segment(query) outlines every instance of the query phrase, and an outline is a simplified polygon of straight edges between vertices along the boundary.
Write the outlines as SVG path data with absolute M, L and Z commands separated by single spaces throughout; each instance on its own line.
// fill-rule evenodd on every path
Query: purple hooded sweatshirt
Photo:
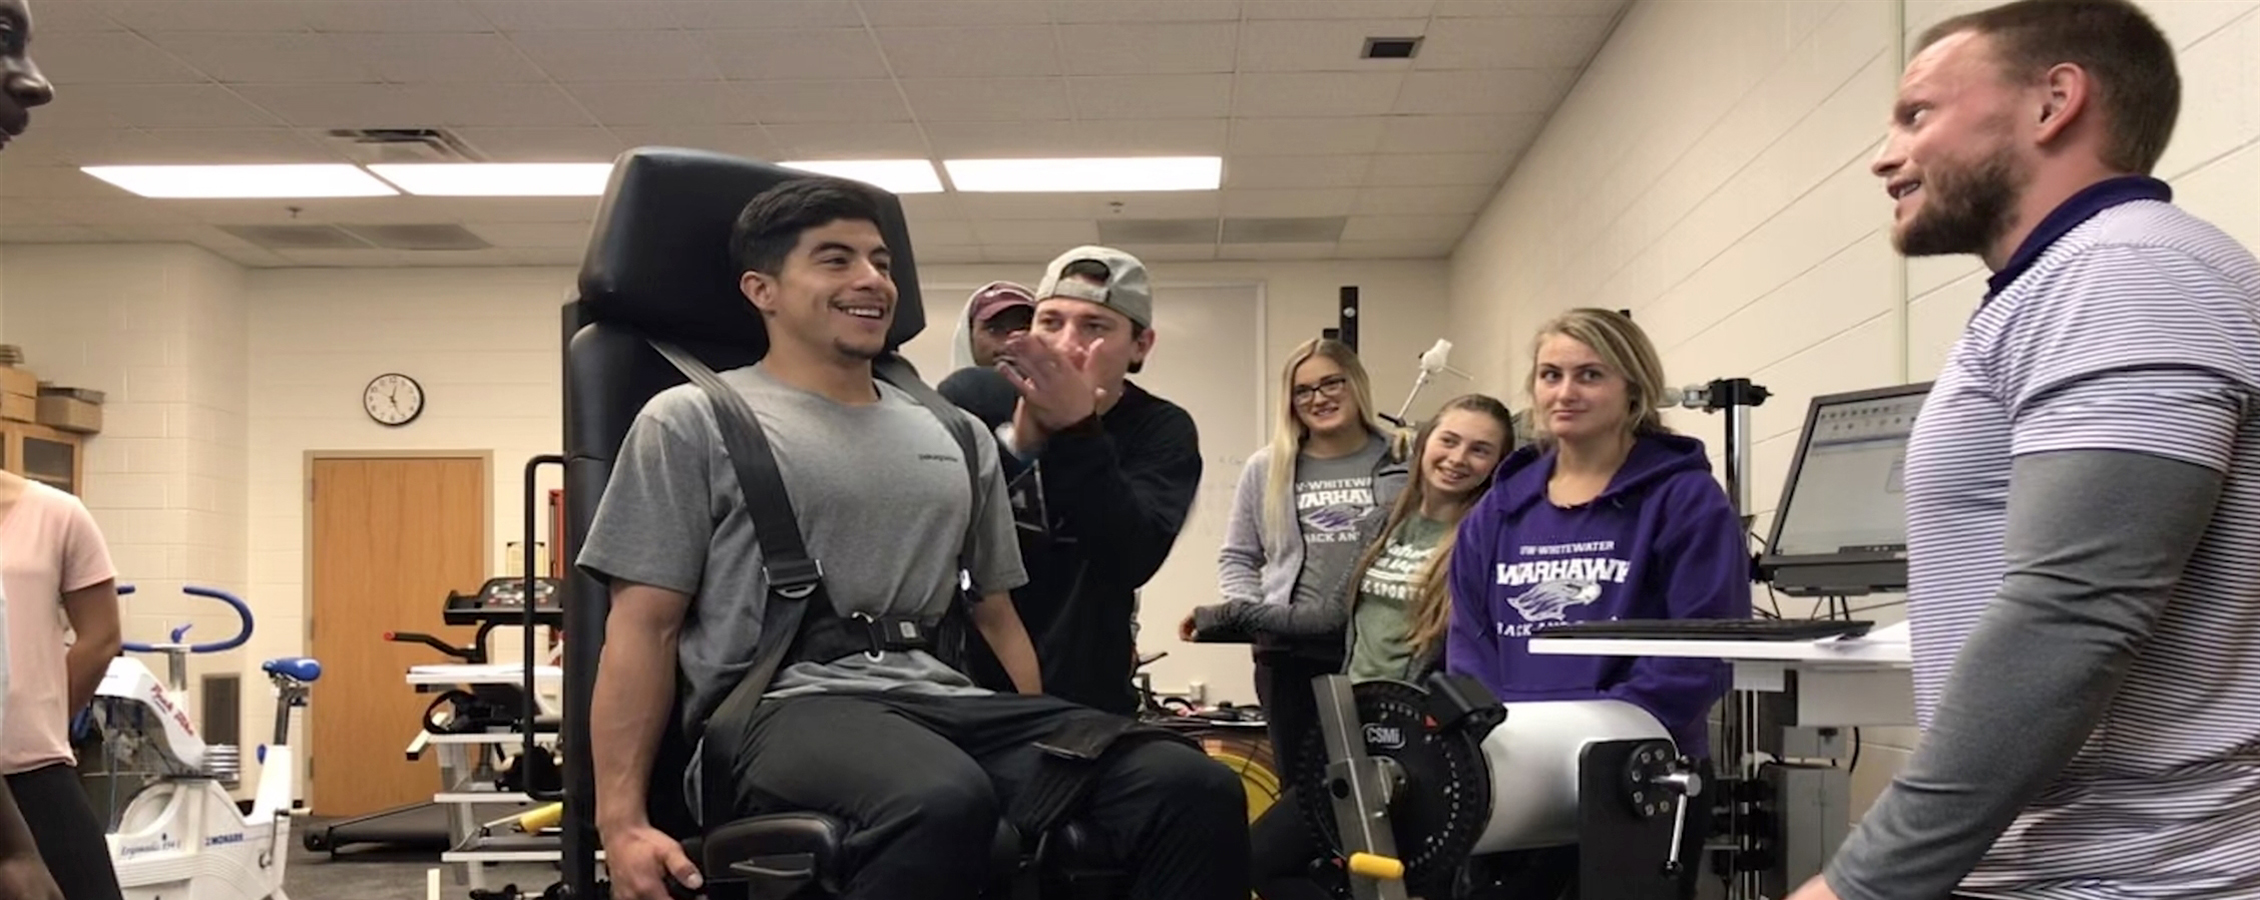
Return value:
M 1708 755 L 1707 712 L 1731 687 L 1731 668 L 1724 661 L 1696 658 L 1531 655 L 1527 643 L 1532 633 L 1566 622 L 1621 619 L 1744 618 L 1751 616 L 1751 565 L 1744 529 L 1711 471 L 1702 442 L 1687 436 L 1644 433 L 1600 497 L 1575 507 L 1558 507 L 1545 496 L 1556 458 L 1550 449 L 1526 445 L 1501 462 L 1495 487 L 1463 519 L 1450 565 L 1453 605 L 1446 651 L 1448 671 L 1475 676 L 1503 701 L 1615 698 L 1641 706 L 1667 727 L 1682 753 L 1696 759 Z

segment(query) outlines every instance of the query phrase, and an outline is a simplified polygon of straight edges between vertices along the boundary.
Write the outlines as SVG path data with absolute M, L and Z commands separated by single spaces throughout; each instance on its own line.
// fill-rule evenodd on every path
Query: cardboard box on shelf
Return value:
M 0 419 L 23 422 L 37 422 L 39 415 L 39 400 L 35 397 L 8 392 L 0 394 Z
M 36 374 L 31 370 L 14 366 L 0 366 L 0 393 L 36 398 L 40 392 L 39 380 Z
M 62 394 L 37 398 L 37 423 L 61 430 L 90 434 L 100 432 L 102 425 L 102 406 Z

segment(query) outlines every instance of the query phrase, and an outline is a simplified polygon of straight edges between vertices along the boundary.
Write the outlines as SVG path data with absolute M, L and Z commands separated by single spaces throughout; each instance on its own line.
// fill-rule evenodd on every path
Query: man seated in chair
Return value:
M 733 792 L 738 813 L 825 812 L 846 822 L 847 898 L 971 898 L 988 882 L 993 836 L 1048 759 L 1036 743 L 1078 718 L 1108 715 L 1043 695 L 1034 652 L 1007 593 L 1025 580 L 993 440 L 977 440 L 977 492 L 955 435 L 909 394 L 874 377 L 898 300 L 876 196 L 856 182 L 811 176 L 768 189 L 745 208 L 730 239 L 743 293 L 765 321 L 770 347 L 760 363 L 720 374 L 756 411 L 827 593 L 839 615 L 937 617 L 958 599 L 961 552 L 970 535 L 971 622 L 1010 670 L 1019 694 L 991 693 L 924 650 L 852 653 L 829 661 L 788 658 L 746 722 L 711 718 L 753 658 L 767 592 L 757 540 L 709 399 L 689 384 L 658 393 L 642 410 L 625 438 L 578 563 L 610 588 L 612 602 L 590 715 L 598 826 L 616 900 L 667 898 L 664 877 L 695 890 L 703 874 L 646 813 L 653 753 L 679 695 L 685 721 L 707 723 L 701 753 L 729 753 L 736 783 L 695 785 L 694 790 Z M 1188 743 L 1145 739 L 1110 748 L 1072 815 L 1129 872 L 1131 897 L 1178 900 L 1245 898 L 1247 861 L 1244 793 L 1234 775 Z

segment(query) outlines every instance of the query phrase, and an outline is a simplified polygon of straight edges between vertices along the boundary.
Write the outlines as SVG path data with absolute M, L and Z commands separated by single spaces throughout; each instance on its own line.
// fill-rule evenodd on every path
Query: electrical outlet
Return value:
M 1189 682 L 1187 692 L 1190 699 L 1196 703 L 1206 703 L 1206 685 L 1204 681 L 1196 679 Z

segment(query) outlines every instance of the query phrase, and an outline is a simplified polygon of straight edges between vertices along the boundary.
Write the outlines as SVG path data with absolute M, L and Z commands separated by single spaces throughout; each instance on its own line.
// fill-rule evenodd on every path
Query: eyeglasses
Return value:
M 1330 399 L 1338 398 L 1347 384 L 1347 379 L 1341 376 L 1330 376 L 1313 385 L 1298 385 L 1293 388 L 1291 394 L 1293 402 L 1300 404 L 1310 402 L 1320 395 Z

